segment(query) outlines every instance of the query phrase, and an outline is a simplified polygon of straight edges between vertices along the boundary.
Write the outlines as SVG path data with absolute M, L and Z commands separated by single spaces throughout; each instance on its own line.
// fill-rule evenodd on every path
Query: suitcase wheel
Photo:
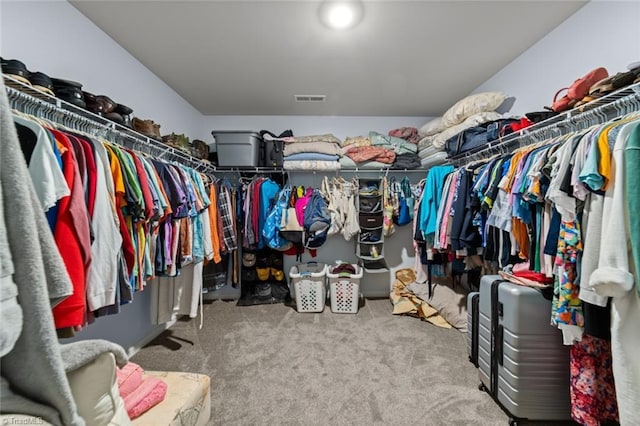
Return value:
M 486 392 L 487 390 L 486 386 L 482 383 L 481 382 L 478 386 L 478 389 L 483 392 Z
M 516 426 L 518 425 L 518 421 L 516 419 L 510 418 L 509 421 L 509 426 Z

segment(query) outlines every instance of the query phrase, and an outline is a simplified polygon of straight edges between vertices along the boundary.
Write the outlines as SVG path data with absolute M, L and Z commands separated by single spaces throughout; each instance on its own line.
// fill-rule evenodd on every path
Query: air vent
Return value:
M 326 98 L 326 95 L 294 95 L 295 101 L 298 102 L 325 102 Z

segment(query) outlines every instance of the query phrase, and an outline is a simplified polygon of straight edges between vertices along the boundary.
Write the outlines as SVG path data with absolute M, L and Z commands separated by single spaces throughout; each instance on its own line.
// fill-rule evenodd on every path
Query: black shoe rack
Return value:
M 383 207 L 383 196 L 382 179 L 359 179 L 358 184 L 358 213 L 360 229 L 357 241 L 356 254 L 359 259 L 359 262 L 366 272 L 372 273 L 388 271 L 384 256 Z

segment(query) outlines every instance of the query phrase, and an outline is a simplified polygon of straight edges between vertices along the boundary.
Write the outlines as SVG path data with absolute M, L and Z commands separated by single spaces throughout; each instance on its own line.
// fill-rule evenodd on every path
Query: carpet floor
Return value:
M 131 360 L 148 370 L 190 371 L 209 375 L 211 380 L 212 425 L 381 425 L 404 424 L 429 425 L 508 425 L 508 418 L 486 393 L 478 390 L 478 372 L 467 359 L 465 334 L 453 329 L 442 329 L 412 317 L 392 316 L 390 300 L 367 300 L 357 314 L 333 314 L 328 306 L 323 313 L 300 313 L 283 304 L 240 307 L 229 301 L 214 301 L 204 305 L 204 327 L 198 329 L 199 319 L 179 321 L 138 352 Z

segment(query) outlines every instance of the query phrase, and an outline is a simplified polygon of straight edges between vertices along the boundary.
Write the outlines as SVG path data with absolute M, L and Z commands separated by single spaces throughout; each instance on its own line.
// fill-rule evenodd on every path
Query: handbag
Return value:
M 552 105 L 550 109 L 555 112 L 562 112 L 571 108 L 579 101 L 583 99 L 588 94 L 591 87 L 596 83 L 607 77 L 608 77 L 608 71 L 602 66 L 591 71 L 582 77 L 576 80 L 568 87 L 558 90 L 554 96 Z M 565 90 L 568 92 L 560 98 L 557 97 Z
M 304 229 L 302 225 L 299 221 L 295 206 L 298 199 L 297 191 L 292 189 L 289 199 L 288 206 L 282 209 L 281 218 L 278 228 L 279 233 L 282 238 L 299 246 L 303 240 L 303 233 Z
M 266 218 L 262 234 L 266 243 L 270 248 L 278 250 L 286 249 L 285 247 L 291 244 L 282 238 L 279 232 L 279 226 L 282 220 L 283 211 L 288 210 L 289 200 L 291 192 L 291 186 L 288 184 L 281 189 L 276 198 L 274 204 Z
M 293 133 L 290 129 L 283 132 L 278 136 L 267 130 L 261 130 L 260 134 L 262 141 L 260 152 L 260 166 L 278 168 L 283 166 L 284 157 L 283 153 L 284 145 L 282 138 L 289 137 L 293 137 Z
M 284 209 L 282 213 L 279 229 L 280 236 L 286 240 L 298 245 L 302 243 L 303 239 L 304 228 L 299 222 L 296 213 L 295 207 L 289 207 Z

